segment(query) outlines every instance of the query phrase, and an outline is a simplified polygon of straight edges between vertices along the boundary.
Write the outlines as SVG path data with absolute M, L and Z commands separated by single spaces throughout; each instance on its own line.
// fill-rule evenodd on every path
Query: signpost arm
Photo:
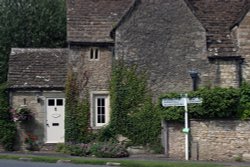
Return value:
M 185 128 L 188 129 L 188 108 L 187 103 L 188 105 L 187 101 L 188 97 L 187 98 L 187 94 L 185 94 L 184 101 L 185 115 Z M 185 159 L 188 160 L 189 160 L 189 140 L 188 135 L 190 134 L 186 133 L 185 134 Z

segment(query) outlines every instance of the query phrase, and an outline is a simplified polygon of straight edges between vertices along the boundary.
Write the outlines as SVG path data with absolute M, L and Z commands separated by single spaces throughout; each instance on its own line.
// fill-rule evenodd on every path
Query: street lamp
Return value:
M 192 79 L 192 85 L 193 91 L 196 91 L 197 90 L 197 86 L 198 72 L 196 70 L 192 70 L 190 71 L 189 72 L 189 73 Z

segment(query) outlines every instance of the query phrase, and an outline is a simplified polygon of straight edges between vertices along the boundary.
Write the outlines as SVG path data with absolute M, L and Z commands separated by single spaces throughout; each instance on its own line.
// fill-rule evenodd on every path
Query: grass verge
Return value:
M 32 163 L 33 162 L 38 162 L 55 163 L 59 160 L 71 160 L 71 163 L 76 164 L 85 164 L 100 165 L 104 165 L 108 162 L 115 162 L 120 163 L 122 167 L 224 167 L 224 165 L 211 163 L 202 164 L 202 163 L 181 162 L 173 162 L 159 161 L 139 160 L 124 160 L 115 159 L 113 160 L 109 159 L 105 159 L 85 158 L 65 158 L 57 157 L 37 156 L 33 156 L 5 155 L 0 155 L 0 159 L 4 159 L 19 160 L 19 158 L 31 158 Z

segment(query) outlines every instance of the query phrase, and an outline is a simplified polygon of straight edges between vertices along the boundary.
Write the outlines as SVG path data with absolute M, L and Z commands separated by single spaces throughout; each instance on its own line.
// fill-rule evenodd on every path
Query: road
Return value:
M 23 161 L 13 160 L 6 160 L 0 159 L 0 167 L 108 167 L 105 165 L 78 165 L 66 163 L 48 163 L 32 162 Z

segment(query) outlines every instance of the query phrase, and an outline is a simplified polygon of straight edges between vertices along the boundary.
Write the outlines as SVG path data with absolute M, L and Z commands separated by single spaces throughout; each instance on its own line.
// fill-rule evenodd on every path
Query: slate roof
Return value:
M 110 36 L 110 32 L 115 25 L 132 5 L 135 0 L 67 0 L 67 38 L 68 42 L 91 42 L 98 43 L 113 42 Z
M 194 13 L 203 25 L 207 32 L 207 43 L 208 51 L 210 52 L 210 56 L 219 56 L 223 57 L 224 56 L 228 57 L 233 56 L 237 56 L 237 43 L 235 39 L 233 39 L 231 32 L 232 28 L 241 20 L 249 9 L 249 0 L 186 0 L 189 4 Z
M 10 55 L 9 60 L 9 64 L 8 81 L 10 88 L 64 88 L 66 78 L 67 68 L 67 61 L 68 49 L 31 49 L 13 48 Z

